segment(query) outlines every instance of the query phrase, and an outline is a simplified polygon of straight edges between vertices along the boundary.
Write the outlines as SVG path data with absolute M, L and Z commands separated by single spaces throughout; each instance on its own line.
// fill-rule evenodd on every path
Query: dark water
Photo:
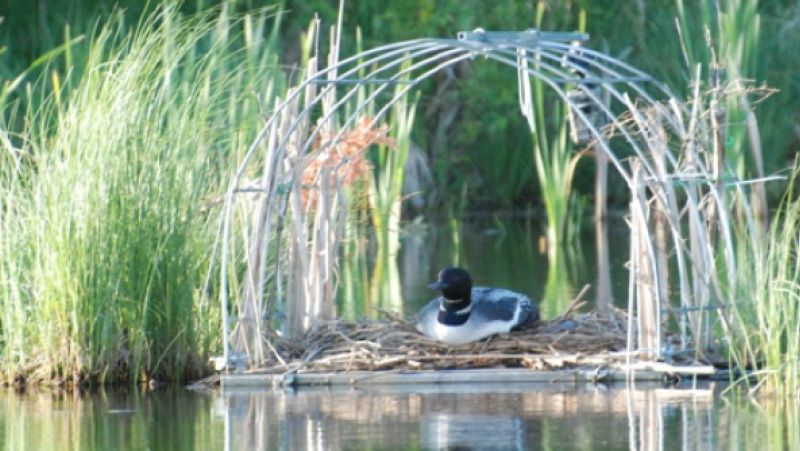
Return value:
M 562 312 L 581 288 L 588 283 L 592 288 L 586 297 L 587 301 L 593 301 L 597 275 L 597 257 L 593 224 L 588 223 L 574 229 L 574 239 L 559 250 L 561 258 L 556 266 L 549 265 L 543 219 L 534 217 L 506 217 L 475 219 L 465 222 L 441 223 L 407 227 L 408 231 L 404 236 L 398 258 L 399 276 L 405 313 L 412 314 L 435 295 L 427 287 L 443 266 L 460 266 L 469 269 L 475 284 L 509 288 L 526 294 L 543 304 L 542 312 L 554 314 Z M 628 259 L 628 247 L 629 231 L 622 216 L 609 219 L 608 246 L 610 250 L 609 267 L 615 304 L 622 307 L 627 305 L 628 272 L 625 265 Z
M 541 384 L 499 384 L 443 385 L 344 389 L 322 388 L 285 391 L 227 391 L 193 392 L 179 388 L 161 389 L 148 393 L 57 394 L 48 392 L 29 392 L 21 396 L 6 390 L 1 395 L 3 408 L 0 417 L 0 437 L 5 450 L 179 450 L 208 449 L 231 450 L 270 449 L 296 450 L 385 449 L 469 449 L 630 450 L 796 449 L 800 444 L 796 404 L 778 409 L 767 401 L 757 402 L 732 392 L 721 396 L 719 385 L 668 387 L 657 385 L 617 386 Z

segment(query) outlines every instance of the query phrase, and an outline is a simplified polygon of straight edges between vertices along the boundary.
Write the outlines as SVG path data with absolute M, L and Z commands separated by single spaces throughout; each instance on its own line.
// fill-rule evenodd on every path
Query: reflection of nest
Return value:
M 275 361 L 262 371 L 279 374 L 288 371 L 335 371 L 425 369 L 503 367 L 524 367 L 536 369 L 546 369 L 578 366 L 587 363 L 583 357 L 590 357 L 596 366 L 600 354 L 625 349 L 627 336 L 626 329 L 626 314 L 616 309 L 603 316 L 595 312 L 584 314 L 573 314 L 574 308 L 570 308 L 568 312 L 556 319 L 540 322 L 534 327 L 509 334 L 496 335 L 480 341 L 461 345 L 448 345 L 434 341 L 419 334 L 411 323 L 386 313 L 386 320 L 359 322 L 337 320 L 317 323 L 299 343 L 278 339 L 275 343 L 282 362 Z

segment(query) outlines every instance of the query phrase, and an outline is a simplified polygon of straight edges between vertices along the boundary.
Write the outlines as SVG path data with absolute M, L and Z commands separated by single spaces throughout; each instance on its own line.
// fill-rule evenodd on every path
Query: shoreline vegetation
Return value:
M 86 12 L 95 22 L 51 25 L 61 37 L 42 49 L 28 43 L 38 58 L 15 68 L 8 58 L 0 69 L 0 370 L 9 385 L 34 381 L 66 386 L 196 379 L 210 373 L 209 357 L 222 354 L 221 331 L 229 313 L 219 308 L 220 290 L 238 294 L 248 289 L 238 275 L 248 270 L 248 258 L 233 258 L 225 262 L 232 286 L 220 287 L 216 277 L 223 205 L 229 178 L 288 89 L 322 55 L 319 22 L 313 22 L 300 46 L 280 33 L 299 29 L 305 7 L 294 3 L 252 10 L 248 2 L 228 1 L 190 13 L 185 4 L 166 2 L 151 11 Z M 717 228 L 722 212 L 709 205 L 713 190 L 677 195 L 698 196 L 698 214 L 717 216 L 692 222 L 676 211 L 674 220 L 702 235 L 701 246 L 685 251 L 690 261 L 707 260 L 707 274 L 691 274 L 693 294 L 734 300 L 719 318 L 676 314 L 664 321 L 703 340 L 693 357 L 703 359 L 713 345 L 730 367 L 749 371 L 757 380 L 748 387 L 792 397 L 800 395 L 800 307 L 800 266 L 797 238 L 800 233 L 800 202 L 794 188 L 800 165 L 785 168 L 793 143 L 783 117 L 797 110 L 791 90 L 767 96 L 738 84 L 743 78 L 763 82 L 767 73 L 781 89 L 792 74 L 774 72 L 778 63 L 761 49 L 790 53 L 776 37 L 761 35 L 762 20 L 774 24 L 777 1 L 727 0 L 719 12 L 700 6 L 701 15 L 680 0 L 662 6 L 674 16 L 641 10 L 633 22 L 655 20 L 661 27 L 677 16 L 674 45 L 653 44 L 643 24 L 630 28 L 641 35 L 634 61 L 686 94 L 697 123 L 711 123 L 710 131 L 725 126 L 725 140 L 706 136 L 740 180 L 757 179 L 752 189 L 737 182 L 727 189 L 717 172 L 721 192 L 730 194 L 733 224 Z M 341 310 L 358 316 L 373 307 L 400 309 L 396 255 L 404 219 L 445 210 L 455 232 L 472 210 L 540 210 L 538 189 L 547 189 L 541 166 L 548 136 L 566 140 L 566 116 L 540 118 L 548 107 L 538 85 L 536 132 L 502 114 L 478 114 L 479 105 L 490 95 L 489 113 L 498 113 L 498 103 L 516 109 L 507 92 L 485 87 L 486 79 L 505 84 L 494 69 L 455 67 L 388 115 L 388 128 L 364 125 L 363 130 L 382 137 L 362 144 L 366 151 L 350 194 L 359 200 L 341 232 Z M 561 148 L 560 165 L 551 163 L 554 180 L 570 180 L 550 202 L 563 206 L 550 229 L 549 253 L 569 246 L 569 230 L 581 227 L 576 207 L 591 201 L 591 184 L 594 168 Z M 605 28 L 591 29 L 603 13 L 571 3 L 562 10 L 542 2 L 527 17 L 555 30 L 584 27 L 593 34 L 630 42 Z M 258 225 L 250 222 L 254 201 L 231 212 L 238 226 L 225 239 L 244 250 L 260 244 L 251 238 Z M 392 21 L 367 7 L 348 7 L 349 20 L 363 20 L 371 40 L 387 39 L 363 14 Z M 609 173 L 608 191 L 612 209 L 629 201 L 620 181 Z M 467 28 L 462 22 L 431 23 L 425 37 Z M 15 42 L 6 35 L 0 58 L 15 54 Z M 710 67 L 727 67 L 727 78 L 712 86 L 715 72 Z M 780 171 L 792 175 L 770 185 L 759 182 Z M 700 299 L 675 309 L 704 308 Z M 275 306 L 273 324 L 278 330 L 282 312 Z M 759 122 L 752 108 L 756 102 L 765 113 Z M 284 258 L 279 244 L 267 258 Z M 499 149 L 521 150 L 492 159 Z M 266 240 L 282 241 L 280 228 Z M 259 173 L 246 174 L 257 188 Z M 319 3 L 324 17 L 336 13 Z M 665 58 L 676 63 L 661 69 Z M 502 12 L 516 8 L 502 2 Z
M 187 380 L 208 372 L 207 356 L 219 350 L 219 309 L 209 301 L 206 291 L 209 255 L 216 234 L 216 198 L 232 163 L 251 140 L 282 81 L 273 33 L 279 19 L 275 7 L 235 17 L 224 8 L 192 16 L 180 15 L 175 6 L 166 6 L 130 25 L 121 11 L 113 14 L 104 26 L 98 22 L 74 47 L 66 46 L 59 55 L 66 69 L 49 68 L 14 92 L 22 98 L 5 103 L 6 125 L 22 124 L 21 130 L 2 130 L 7 138 L 2 163 L 0 263 L 2 318 L 2 370 L 7 380 L 31 379 L 71 384 L 158 380 Z

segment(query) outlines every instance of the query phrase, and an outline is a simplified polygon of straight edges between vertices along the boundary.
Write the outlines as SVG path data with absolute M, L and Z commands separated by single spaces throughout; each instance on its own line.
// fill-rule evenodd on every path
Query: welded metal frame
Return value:
M 225 198 L 225 208 L 221 226 L 219 269 L 224 349 L 220 368 L 230 368 L 243 361 L 258 362 L 249 354 L 243 358 L 241 349 L 231 349 L 231 324 L 237 322 L 228 317 L 228 311 L 243 311 L 243 302 L 255 302 L 254 311 L 262 312 L 265 304 L 262 294 L 268 277 L 281 279 L 281 273 L 269 275 L 266 260 L 270 244 L 265 239 L 256 258 L 265 259 L 258 264 L 258 281 L 251 280 L 256 299 L 246 299 L 240 294 L 233 309 L 228 277 L 230 273 L 229 260 L 233 209 L 239 195 L 246 193 L 264 195 L 264 229 L 255 232 L 266 235 L 273 232 L 270 219 L 286 214 L 285 190 L 299 175 L 310 158 L 327 148 L 311 149 L 324 130 L 332 130 L 334 116 L 358 94 L 360 84 L 373 84 L 376 88 L 345 118 L 338 117 L 337 132 L 330 145 L 334 145 L 378 97 L 387 93 L 389 88 L 402 87 L 370 115 L 373 127 L 381 121 L 393 105 L 426 80 L 447 68 L 466 61 L 485 59 L 516 68 L 521 81 L 531 77 L 539 79 L 560 97 L 593 137 L 596 148 L 603 152 L 633 193 L 636 189 L 634 177 L 629 166 L 610 147 L 608 135 L 584 113 L 585 104 L 576 104 L 569 87 L 586 87 L 582 101 L 588 101 L 607 118 L 608 126 L 624 139 L 642 166 L 645 177 L 656 178 L 657 171 L 640 137 L 633 136 L 619 113 L 623 112 L 645 123 L 645 109 L 656 110 L 667 127 L 680 134 L 685 132 L 681 117 L 689 113 L 664 84 L 645 73 L 616 58 L 579 45 L 589 37 L 582 33 L 543 32 L 538 30 L 527 30 L 520 32 L 488 32 L 478 29 L 459 33 L 457 39 L 424 38 L 383 45 L 351 56 L 311 74 L 287 93 L 251 144 L 231 180 Z M 259 187 L 245 186 L 244 176 L 258 154 L 266 149 L 267 153 Z M 286 170 L 284 163 L 291 140 L 296 139 L 300 128 L 308 128 L 300 143 L 295 143 L 294 152 L 309 158 L 298 159 L 299 165 Z M 679 156 L 667 151 L 664 156 L 670 173 L 677 172 L 680 165 Z M 283 111 L 299 104 L 302 97 L 305 105 L 293 114 L 291 122 L 281 124 Z M 683 242 L 681 225 L 669 221 L 669 229 L 675 243 Z M 331 102 L 328 111 L 311 124 L 312 113 L 325 101 Z M 658 189 L 652 193 L 658 203 L 666 206 L 669 201 Z M 713 176 L 701 166 L 697 168 L 699 177 L 706 182 Z M 655 250 L 651 247 L 645 251 L 655 268 Z M 700 211 L 699 201 L 689 195 L 694 211 Z M 733 258 L 732 243 L 726 242 L 726 252 Z M 721 221 L 729 221 L 726 211 L 720 211 Z M 686 263 L 679 258 L 678 265 L 684 272 Z M 261 318 L 250 319 L 260 324 Z

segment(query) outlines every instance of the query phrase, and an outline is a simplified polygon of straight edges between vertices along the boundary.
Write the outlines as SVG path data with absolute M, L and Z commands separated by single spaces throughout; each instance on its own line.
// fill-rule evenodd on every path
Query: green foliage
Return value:
M 394 147 L 382 145 L 376 147 L 374 157 L 374 176 L 370 178 L 369 193 L 371 216 L 377 251 L 372 277 L 373 290 L 372 299 L 374 303 L 384 308 L 402 312 L 403 308 L 399 274 L 397 266 L 397 254 L 400 247 L 400 226 L 401 222 L 402 190 L 406 164 L 411 146 L 411 131 L 413 127 L 416 110 L 416 102 L 409 100 L 401 84 L 395 90 L 395 96 L 399 99 L 392 107 L 389 117 L 390 136 L 394 142 Z
M 16 153 L 17 165 L 2 164 L 0 203 L 0 264 L 1 364 L 9 373 L 33 369 L 39 377 L 59 376 L 102 380 L 181 379 L 204 373 L 207 356 L 219 346 L 219 310 L 208 299 L 203 289 L 218 221 L 214 203 L 233 165 L 261 124 L 263 105 L 257 95 L 270 97 L 277 74 L 271 30 L 273 9 L 234 18 L 226 8 L 188 18 L 168 4 L 129 28 L 123 14 L 117 13 L 69 52 L 64 72 L 54 69 L 25 87 L 25 127 L 19 133 L 19 149 L 6 142 L 3 154 Z
M 12 371 L 33 365 L 55 374 L 83 373 L 96 377 L 174 377 L 202 370 L 206 354 L 218 344 L 217 313 L 206 300 L 203 285 L 214 234 L 214 203 L 231 165 L 259 128 L 276 92 L 278 29 L 264 11 L 238 17 L 232 11 L 250 11 L 259 2 L 251 0 L 164 2 L 117 1 L 121 10 L 97 0 L 67 0 L 29 3 L 0 0 L 0 136 L 0 345 L 3 365 Z M 797 82 L 800 5 L 771 0 L 609 2 L 565 1 L 400 0 L 388 3 L 348 1 L 345 6 L 344 37 L 359 24 L 364 34 L 364 47 L 420 37 L 452 37 L 457 31 L 474 29 L 515 30 L 533 27 L 539 7 L 542 30 L 577 30 L 580 10 L 586 12 L 586 31 L 594 37 L 589 47 L 604 48 L 670 84 L 676 92 L 687 92 L 696 62 L 708 67 L 712 48 L 731 76 L 742 76 L 784 91 L 762 102 L 757 112 L 762 133 L 766 174 L 781 168 L 794 148 L 800 86 Z M 476 60 L 426 84 L 416 106 L 417 123 L 411 139 L 427 151 L 442 204 L 496 209 L 544 205 L 556 231 L 567 215 L 564 183 L 573 168 L 582 179 L 592 167 L 568 168 L 563 117 L 542 92 L 537 94 L 536 154 L 528 151 L 534 142 L 517 110 L 516 84 L 511 70 Z M 740 360 L 795 370 L 794 316 L 796 245 L 773 226 L 770 244 L 752 258 L 759 262 L 758 293 L 747 293 L 758 302 L 741 311 Z M 330 25 L 335 20 L 337 1 L 288 1 L 279 62 L 291 65 L 302 57 L 297 38 L 315 11 Z M 746 175 L 745 105 L 730 104 L 730 148 L 742 175 Z M 350 268 L 353 279 L 366 280 L 362 218 L 355 222 L 347 251 L 360 255 Z M 396 178 L 372 189 L 385 194 L 376 221 L 395 216 L 399 186 Z M 776 223 L 796 233 L 796 205 L 788 199 Z M 387 174 L 398 172 L 402 157 L 386 162 Z M 350 55 L 358 44 L 345 40 L 342 55 Z M 775 287 L 783 287 L 777 295 L 765 297 Z M 215 8 L 196 17 L 190 13 Z
M 453 73 L 437 77 L 435 81 L 426 85 L 419 106 L 419 116 L 424 119 L 416 123 L 413 139 L 428 151 L 435 184 L 442 204 L 448 207 L 466 189 L 471 210 L 525 208 L 539 204 L 535 200 L 538 192 L 530 147 L 531 140 L 524 121 L 517 113 L 516 75 L 514 71 L 488 62 L 476 61 L 455 69 Z M 400 40 L 422 37 L 453 37 L 458 31 L 478 28 L 505 30 L 525 29 L 533 26 L 537 2 L 498 1 L 488 2 L 477 0 L 458 1 L 403 0 L 391 3 L 369 2 L 347 2 L 345 6 L 344 29 L 362 28 L 365 48 Z M 579 2 L 547 2 L 543 28 L 561 26 L 573 29 Z M 336 10 L 328 1 L 287 1 L 286 6 L 290 12 L 307 18 L 316 11 L 329 23 L 334 23 Z M 448 125 L 447 118 L 451 115 L 456 116 L 452 125 Z M 293 27 L 290 23 L 288 29 L 290 34 Z
M 685 58 L 675 19 L 682 25 L 683 39 L 691 63 L 709 61 L 704 28 L 709 28 L 720 55 L 740 55 L 740 75 L 782 90 L 759 105 L 757 115 L 762 131 L 766 174 L 783 167 L 797 141 L 794 130 L 800 90 L 796 75 L 800 64 L 800 50 L 796 45 L 800 29 L 793 25 L 800 14 L 800 6 L 788 1 L 739 0 L 688 2 L 680 0 L 658 0 L 651 2 L 610 1 L 599 3 L 579 0 L 561 1 L 401 0 L 394 2 L 345 2 L 344 31 L 362 28 L 365 48 L 396 41 L 424 37 L 453 37 L 457 31 L 474 29 L 515 30 L 534 27 L 537 7 L 544 7 L 541 29 L 577 30 L 578 10 L 586 12 L 586 30 L 593 38 L 590 47 L 611 49 L 612 53 L 668 82 L 676 92 L 687 93 L 694 73 Z M 456 198 L 465 185 L 472 207 L 502 209 L 540 204 L 524 121 L 511 111 L 515 109 L 514 71 L 477 61 L 455 73 L 455 84 L 440 77 L 423 89 L 418 116 L 425 119 L 415 126 L 413 140 L 429 152 L 440 200 Z M 62 0 L 54 2 L 38 2 L 34 8 L 24 2 L 0 2 L 0 15 L 8 17 L 0 26 L 0 41 L 8 50 L 0 56 L 0 79 L 12 80 L 40 55 L 64 42 L 63 24 L 70 24 L 71 36 L 81 36 L 111 12 L 110 2 L 87 0 Z M 329 0 L 283 1 L 287 13 L 282 32 L 282 59 L 291 66 L 301 57 L 297 39 L 315 13 L 321 15 L 325 27 L 335 22 L 339 2 Z M 242 12 L 264 3 L 254 0 L 197 0 L 184 2 L 179 6 L 184 13 L 222 4 Z M 142 13 L 155 5 L 131 0 L 119 0 L 128 24 L 135 24 Z M 455 112 L 454 123 L 443 126 L 441 103 L 451 105 Z M 342 55 L 350 55 L 357 46 L 353 39 L 344 39 Z M 579 167 L 576 178 L 591 178 L 591 167 Z M 615 202 L 624 206 L 624 193 L 611 188 Z M 754 27 L 768 32 L 751 33 Z M 444 93 L 438 90 L 447 83 Z
M 344 296 L 341 306 L 347 317 L 374 316 L 377 312 L 373 307 L 377 307 L 396 312 L 402 312 L 403 306 L 397 262 L 397 256 L 400 246 L 401 212 L 403 196 L 402 190 L 405 176 L 405 167 L 411 147 L 411 131 L 415 121 L 416 101 L 408 98 L 407 87 L 401 83 L 395 87 L 393 98 L 398 100 L 390 107 L 387 124 L 390 143 L 376 143 L 366 151 L 371 163 L 371 169 L 366 186 L 368 204 L 354 202 L 355 208 L 351 209 L 345 232 L 347 237 L 342 252 L 342 284 L 340 289 Z M 357 98 L 362 99 L 373 95 L 372 87 L 361 86 Z M 367 235 L 374 239 L 375 248 L 373 253 L 364 243 Z M 359 185 L 351 186 L 351 198 L 358 199 Z M 369 216 L 372 227 L 368 230 L 365 225 L 364 216 Z M 374 105 L 368 105 L 366 115 L 374 115 Z
M 800 320 L 800 240 L 800 199 L 794 189 L 790 189 L 776 213 L 767 235 L 754 241 L 742 234 L 739 259 L 741 268 L 737 278 L 740 302 L 732 305 L 730 325 L 725 329 L 732 360 L 739 366 L 754 369 L 759 381 L 769 390 L 779 394 L 796 396 L 800 389 Z M 792 185 L 796 185 L 800 172 L 800 165 L 795 162 Z

